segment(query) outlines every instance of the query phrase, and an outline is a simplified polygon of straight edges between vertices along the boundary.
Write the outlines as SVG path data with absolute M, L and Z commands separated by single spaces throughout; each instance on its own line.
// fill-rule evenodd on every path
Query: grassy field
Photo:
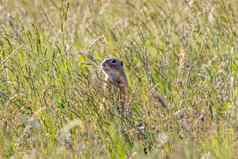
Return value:
M 107 0 L 0 0 L 0 159 L 47 158 L 59 159 L 82 158 L 145 159 L 237 159 L 238 154 L 238 0 Z M 103 76 L 99 66 L 100 62 L 107 57 L 116 57 L 123 60 L 129 82 L 130 104 L 132 108 L 132 115 L 130 119 L 125 120 L 119 116 L 116 110 L 118 103 L 116 94 L 108 98 L 104 97 L 102 82 Z M 145 131 L 142 136 L 137 129 L 139 124 L 144 124 Z M 161 104 L 161 97 L 168 103 L 166 107 Z

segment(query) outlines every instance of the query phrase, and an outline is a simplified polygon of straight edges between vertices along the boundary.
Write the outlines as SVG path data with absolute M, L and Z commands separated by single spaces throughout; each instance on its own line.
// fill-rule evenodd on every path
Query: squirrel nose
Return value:
M 103 67 L 107 67 L 109 65 L 107 63 L 103 63 L 102 65 Z

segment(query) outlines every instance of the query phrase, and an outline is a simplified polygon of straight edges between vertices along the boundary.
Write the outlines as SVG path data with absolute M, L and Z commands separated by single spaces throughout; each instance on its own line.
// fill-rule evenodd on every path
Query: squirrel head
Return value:
M 105 59 L 101 64 L 101 67 L 103 71 L 106 75 L 108 79 L 112 82 L 118 81 L 121 77 L 122 76 L 124 75 L 124 71 L 123 62 L 121 60 L 114 58 L 109 58 Z

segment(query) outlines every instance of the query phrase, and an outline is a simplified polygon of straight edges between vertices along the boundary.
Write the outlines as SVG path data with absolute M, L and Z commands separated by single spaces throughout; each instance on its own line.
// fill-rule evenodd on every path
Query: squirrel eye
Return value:
M 113 64 L 117 63 L 116 62 L 116 60 L 114 59 L 110 62 Z

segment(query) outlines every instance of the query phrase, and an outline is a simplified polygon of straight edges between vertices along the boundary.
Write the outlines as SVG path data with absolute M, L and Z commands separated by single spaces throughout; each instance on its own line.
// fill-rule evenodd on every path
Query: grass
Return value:
M 238 5 L 236 0 L 201 0 L 183 0 L 179 1 L 165 0 L 128 1 L 124 0 L 113 1 L 105 0 L 95 1 L 51 0 L 47 1 L 3 0 L 0 4 L 0 131 L 0 158 L 115 158 L 134 158 L 221 159 L 236 159 L 238 143 L 237 137 L 238 115 L 237 103 L 238 89 L 238 49 L 237 45 L 238 35 Z M 118 104 L 116 94 L 105 99 L 102 88 L 102 80 L 103 76 L 98 66 L 103 59 L 112 56 L 122 59 L 125 65 L 130 87 L 131 106 L 133 111 L 131 120 L 124 120 L 117 116 L 116 108 Z M 141 136 L 135 126 L 141 123 L 145 125 L 145 135 Z M 169 104 L 166 108 L 161 103 L 161 96 Z M 147 154 L 143 153 L 145 148 L 150 149 Z

